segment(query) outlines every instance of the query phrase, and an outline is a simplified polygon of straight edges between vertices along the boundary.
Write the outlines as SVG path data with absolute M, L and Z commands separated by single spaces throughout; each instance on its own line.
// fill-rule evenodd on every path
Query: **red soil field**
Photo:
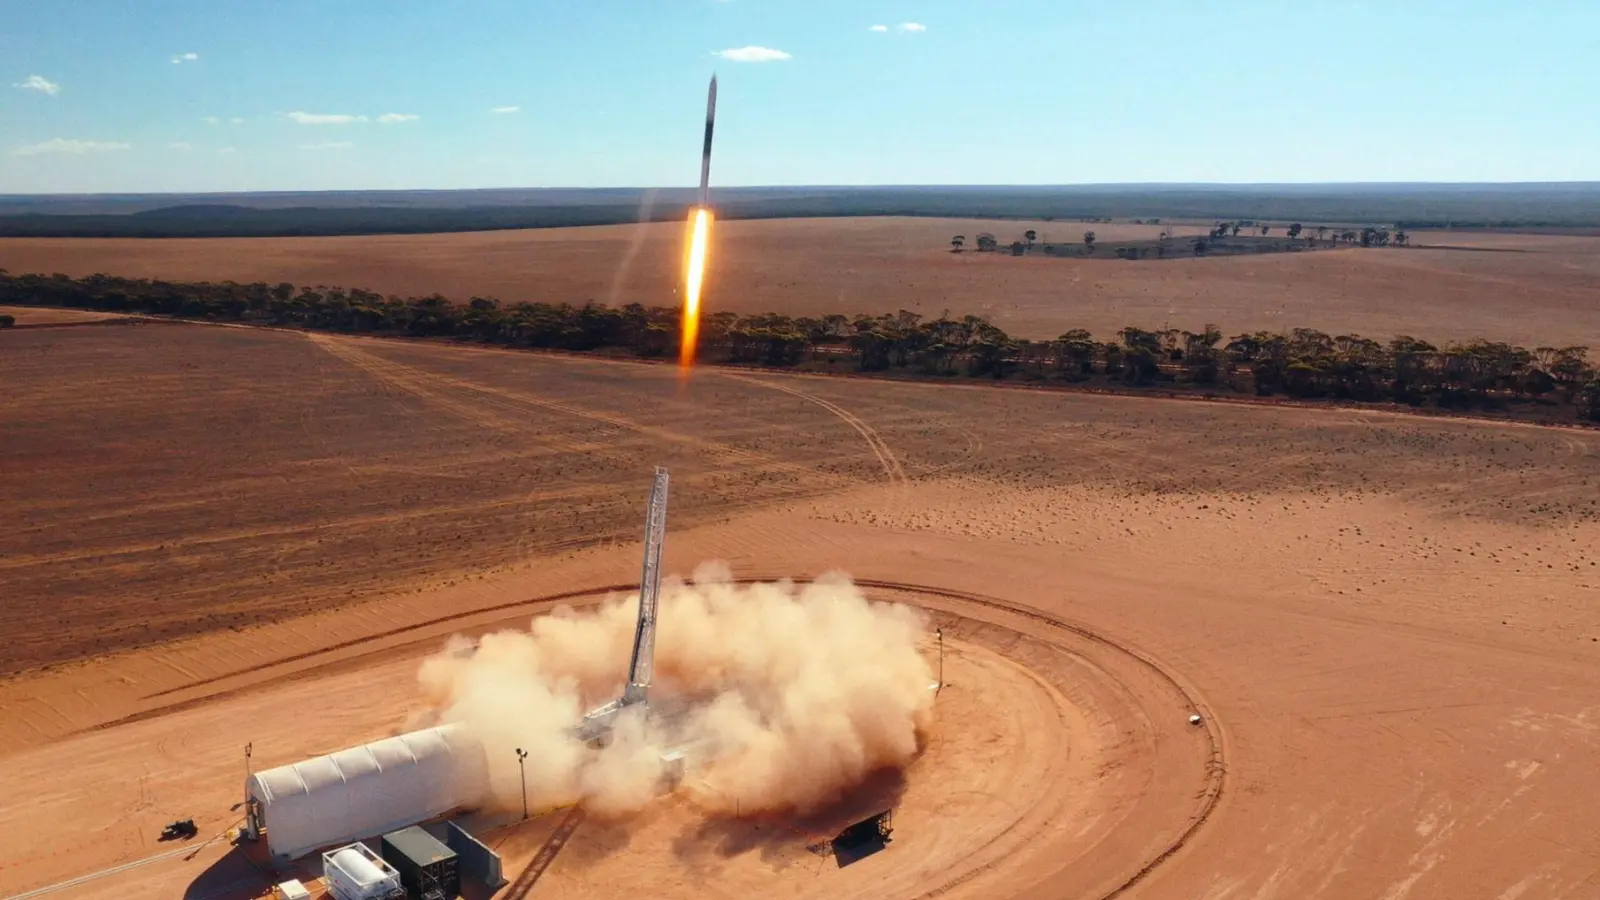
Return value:
M 1419 232 L 1413 248 L 1344 248 L 1320 252 L 1155 261 L 1086 260 L 949 252 L 950 237 L 992 231 L 1008 242 L 1033 227 L 1044 240 L 1075 241 L 1091 228 L 1108 257 L 1119 240 L 1152 239 L 1161 226 L 901 218 L 734 221 L 717 224 L 707 309 L 808 315 L 894 312 L 902 307 L 927 316 L 979 314 L 1019 337 L 1048 338 L 1081 326 L 1106 339 L 1126 325 L 1196 329 L 1215 322 L 1228 334 L 1305 327 L 1384 339 L 1406 332 L 1436 342 L 1485 338 L 1527 345 L 1600 345 L 1600 237 Z M 665 224 L 408 236 L 254 239 L 0 239 L 0 267 L 15 272 L 44 272 L 335 285 L 411 295 L 437 292 L 461 301 L 478 294 L 514 301 L 638 303 L 668 306 L 678 302 L 683 227 Z M 1178 227 L 1179 234 L 1203 233 L 1203 227 Z
M 223 839 L 161 857 L 160 825 L 191 814 L 207 838 L 235 824 L 245 741 L 263 768 L 396 732 L 420 709 L 414 668 L 450 634 L 521 626 L 563 592 L 598 593 L 637 578 L 639 525 L 651 464 L 673 467 L 669 572 L 722 558 L 741 576 L 770 578 L 848 571 L 875 597 L 923 605 L 947 631 L 949 673 L 927 750 L 903 775 L 891 849 L 841 869 L 804 848 L 834 823 L 708 819 L 672 797 L 633 820 L 605 823 L 561 810 L 525 823 L 487 822 L 517 896 L 1142 897 L 1579 897 L 1595 891 L 1600 819 L 1587 790 L 1600 755 L 1600 434 L 1337 409 L 1283 408 L 702 370 L 684 383 L 672 367 L 183 323 L 0 332 L 0 597 L 0 797 L 0 897 L 96 875 L 61 892 L 72 897 L 259 897 L 268 883 Z M 563 824 L 576 827 L 554 858 L 540 852 Z M 1357 257 L 1411 259 L 1412 251 L 1370 251 Z M 1272 262 L 1333 261 L 1345 251 Z
M 44 307 L 17 307 L 0 305 L 0 315 L 9 315 L 14 318 L 16 327 L 71 325 L 109 321 L 120 318 L 113 314 L 98 311 L 48 308 Z

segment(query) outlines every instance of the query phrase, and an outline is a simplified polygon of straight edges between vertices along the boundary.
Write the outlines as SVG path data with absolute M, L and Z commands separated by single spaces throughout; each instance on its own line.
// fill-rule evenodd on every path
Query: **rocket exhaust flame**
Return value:
M 704 207 L 694 210 L 690 218 L 686 267 L 685 302 L 681 332 L 680 365 L 686 369 L 693 365 L 698 337 L 701 295 L 708 261 L 710 232 L 712 214 Z
M 709 176 L 717 91 L 717 82 L 714 75 L 709 85 L 698 199 L 699 203 L 690 215 L 685 266 L 685 302 L 681 332 L 680 367 L 686 373 L 693 366 L 698 337 L 701 295 L 708 263 L 710 231 L 712 216 L 709 209 Z

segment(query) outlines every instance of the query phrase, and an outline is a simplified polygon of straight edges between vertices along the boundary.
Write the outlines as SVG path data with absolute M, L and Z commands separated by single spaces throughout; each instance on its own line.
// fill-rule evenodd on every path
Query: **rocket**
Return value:
M 710 81 L 706 113 L 702 159 L 702 165 L 699 186 L 699 208 L 707 209 L 709 201 L 709 179 L 717 90 L 717 80 L 714 74 Z

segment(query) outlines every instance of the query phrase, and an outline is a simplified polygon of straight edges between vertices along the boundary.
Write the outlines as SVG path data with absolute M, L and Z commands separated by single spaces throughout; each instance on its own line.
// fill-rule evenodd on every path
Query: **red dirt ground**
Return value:
M 1021 337 L 1047 338 L 1081 326 L 1106 339 L 1126 325 L 1196 329 L 1215 322 L 1227 333 L 1307 327 L 1386 339 L 1403 332 L 1438 342 L 1483 337 L 1528 345 L 1600 344 L 1600 237 L 1422 233 L 1414 241 L 1458 249 L 1340 249 L 1326 252 L 1138 262 L 948 252 L 950 236 L 989 230 L 1010 241 L 1032 226 L 1047 240 L 1075 240 L 1092 228 L 1109 256 L 1119 239 L 1154 238 L 1160 227 L 1083 223 L 864 218 L 719 222 L 707 309 L 815 315 L 915 311 L 926 316 L 978 314 Z M 16 272 L 45 272 L 338 285 L 411 295 L 439 292 L 461 301 L 479 293 L 508 301 L 676 304 L 683 234 L 681 225 L 663 224 L 409 236 L 196 240 L 0 239 L 0 267 Z
M 402 729 L 421 701 L 408 687 L 417 660 L 451 633 L 517 625 L 549 606 L 538 597 L 636 579 L 638 523 L 651 463 L 674 467 L 670 572 L 719 557 L 744 576 L 812 575 L 842 567 L 880 597 L 927 605 L 951 635 L 948 680 L 929 752 L 906 772 L 891 849 L 840 870 L 802 847 L 829 823 L 708 822 L 672 799 L 626 825 L 583 821 L 546 869 L 529 867 L 567 812 L 489 831 L 522 895 L 1001 897 L 1583 897 L 1599 890 L 1600 822 L 1588 789 L 1600 757 L 1600 434 L 1364 412 L 1290 409 L 702 371 L 684 387 L 668 367 L 205 326 L 156 325 L 1 333 L 0 627 L 6 635 L 0 707 L 0 895 L 10 896 L 152 857 L 161 823 L 188 814 L 211 836 L 235 822 L 245 740 L 267 767 Z M 266 883 L 221 841 L 66 889 L 73 897 L 257 897 Z

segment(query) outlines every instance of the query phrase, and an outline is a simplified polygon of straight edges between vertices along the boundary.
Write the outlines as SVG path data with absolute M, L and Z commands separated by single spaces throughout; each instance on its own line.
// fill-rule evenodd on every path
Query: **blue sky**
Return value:
M 479 0 L 4 0 L 0 26 L 0 193 L 567 186 L 688 186 L 696 180 L 705 84 L 714 70 L 721 78 L 714 184 L 1055 184 L 1113 182 L 1224 182 L 1600 180 L 1600 3 L 1589 0 L 1148 0 L 1132 4 L 1048 0 Z

